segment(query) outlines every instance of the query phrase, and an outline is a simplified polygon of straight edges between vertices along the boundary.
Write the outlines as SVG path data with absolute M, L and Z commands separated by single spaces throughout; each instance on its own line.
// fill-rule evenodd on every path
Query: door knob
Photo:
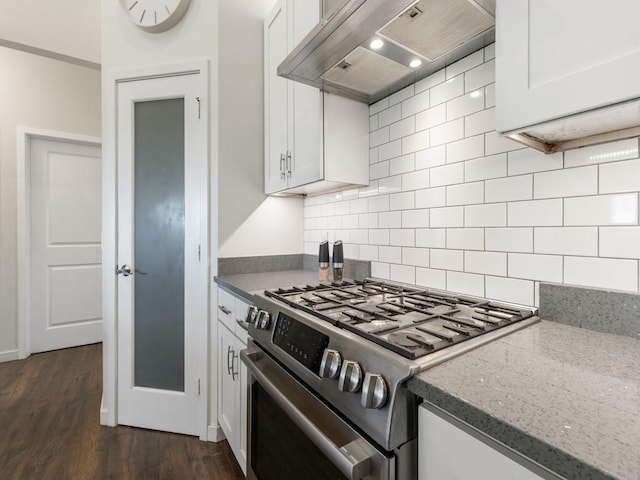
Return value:
M 116 274 L 121 274 L 126 277 L 131 275 L 134 273 L 129 265 L 122 265 L 122 267 L 118 268 L 117 266 L 116 270 Z

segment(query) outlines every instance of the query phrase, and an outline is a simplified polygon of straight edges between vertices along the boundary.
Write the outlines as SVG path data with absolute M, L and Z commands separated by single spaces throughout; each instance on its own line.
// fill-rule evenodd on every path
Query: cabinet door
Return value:
M 498 0 L 496 23 L 496 125 L 498 131 L 507 132 L 572 114 L 639 97 L 640 93 L 640 36 L 637 31 L 637 20 L 640 16 L 640 3 L 636 0 L 613 0 L 606 2 L 575 0 Z
M 483 480 L 545 480 L 540 476 L 466 432 L 458 428 L 421 405 L 419 409 L 419 447 L 418 480 L 466 479 Z M 464 461 L 460 461 L 460 452 L 464 452 Z
M 277 67 L 287 55 L 288 49 L 286 0 L 279 0 L 265 21 L 264 40 L 264 46 L 265 122 L 265 193 L 273 193 L 285 189 L 287 185 L 287 179 L 285 175 L 284 166 L 288 143 L 288 80 L 277 75 Z
M 229 443 L 231 448 L 235 453 L 237 449 L 237 439 L 238 435 L 237 426 L 237 383 L 234 379 L 234 355 L 238 354 L 236 347 L 236 340 L 230 330 L 222 323 L 218 321 L 219 349 L 218 357 L 219 369 L 219 421 L 222 429 Z
M 289 99 L 289 114 L 290 118 L 289 129 L 289 152 L 291 156 L 289 165 L 290 175 L 288 184 L 289 188 L 303 185 L 323 179 L 324 175 L 323 135 L 322 126 L 323 111 L 322 106 L 322 93 L 319 89 L 296 82 L 290 82 Z M 290 50 L 300 43 L 319 21 L 321 4 L 317 1 L 295 2 L 290 0 L 289 4 L 290 30 Z

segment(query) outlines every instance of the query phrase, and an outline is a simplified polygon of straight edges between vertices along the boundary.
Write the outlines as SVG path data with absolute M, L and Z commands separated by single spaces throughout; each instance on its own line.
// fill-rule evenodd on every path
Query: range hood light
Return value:
M 409 66 L 412 68 L 416 68 L 422 65 L 422 61 L 419 59 L 414 59 L 410 62 Z
M 384 43 L 381 39 L 374 39 L 370 44 L 370 48 L 374 50 L 378 50 L 383 47 Z

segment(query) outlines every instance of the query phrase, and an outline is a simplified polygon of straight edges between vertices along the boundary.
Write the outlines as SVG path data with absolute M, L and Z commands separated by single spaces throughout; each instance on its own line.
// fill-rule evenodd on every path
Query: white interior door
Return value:
M 101 146 L 32 138 L 29 145 L 29 183 L 30 315 L 30 351 L 34 353 L 98 342 L 102 341 L 101 259 Z
M 202 273 L 206 266 L 206 253 L 200 261 L 200 247 L 206 226 L 201 219 L 201 179 L 206 173 L 206 132 L 199 120 L 199 74 L 193 74 L 120 83 L 118 87 L 117 121 L 118 209 L 118 312 L 118 423 L 147 428 L 194 435 L 198 434 L 198 401 L 199 397 L 198 358 L 205 353 L 200 352 L 202 325 L 206 325 L 207 285 Z

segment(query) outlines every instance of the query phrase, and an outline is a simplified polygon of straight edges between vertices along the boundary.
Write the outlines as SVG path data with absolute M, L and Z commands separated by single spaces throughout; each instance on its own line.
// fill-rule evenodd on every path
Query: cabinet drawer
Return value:
M 248 331 L 243 328 L 239 322 L 245 323 L 248 309 L 250 304 L 240 298 L 236 297 L 235 321 L 234 330 L 235 334 L 242 343 L 246 346 L 248 335 Z
M 233 332 L 235 331 L 236 305 L 236 297 L 222 288 L 218 288 L 218 319 L 222 322 Z

